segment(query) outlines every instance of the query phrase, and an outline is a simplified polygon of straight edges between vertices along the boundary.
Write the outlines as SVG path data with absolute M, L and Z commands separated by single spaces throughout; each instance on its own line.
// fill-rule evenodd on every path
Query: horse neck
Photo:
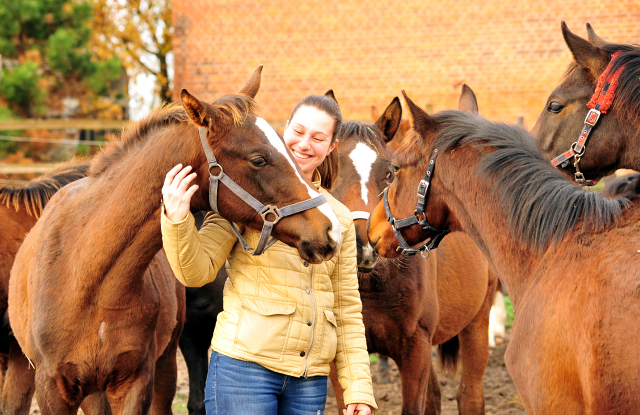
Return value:
M 544 255 L 538 252 L 515 236 L 508 223 L 507 214 L 488 179 L 477 177 L 474 164 L 471 170 L 465 162 L 450 166 L 450 171 L 460 173 L 449 175 L 456 178 L 447 186 L 447 191 L 451 196 L 447 198 L 446 203 L 458 222 L 449 229 L 464 231 L 471 237 L 496 271 L 501 281 L 505 283 L 508 292 L 516 299 L 530 284 L 534 269 Z M 442 168 L 440 174 L 445 177 L 449 174 Z
M 91 208 L 90 225 L 85 228 L 91 236 L 83 241 L 85 252 L 95 252 L 93 272 L 89 273 L 99 280 L 106 280 L 113 276 L 111 289 L 118 291 L 130 289 L 130 284 L 141 283 L 141 277 L 153 258 L 162 247 L 160 227 L 161 191 L 166 173 L 177 164 L 190 165 L 197 169 L 205 160 L 202 150 L 197 148 L 200 142 L 195 136 L 191 137 L 188 130 L 181 130 L 179 126 L 172 131 L 166 132 L 143 143 L 111 168 L 98 175 L 84 193 L 84 205 Z M 201 198 L 197 194 L 194 199 Z

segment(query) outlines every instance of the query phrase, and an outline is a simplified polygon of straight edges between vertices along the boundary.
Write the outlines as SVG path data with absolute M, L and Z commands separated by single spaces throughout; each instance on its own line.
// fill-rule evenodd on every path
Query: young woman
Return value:
M 164 203 L 162 218 L 163 244 L 176 277 L 187 286 L 201 286 L 213 280 L 228 258 L 228 279 L 224 291 L 224 310 L 218 317 L 212 341 L 212 353 L 205 391 L 205 407 L 208 415 L 229 414 L 317 415 L 324 413 L 330 361 L 335 360 L 339 378 L 345 392 L 346 415 L 368 415 L 377 408 L 373 395 L 357 279 L 355 228 L 349 210 L 327 193 L 337 174 L 336 134 L 341 126 L 342 118 L 337 102 L 328 96 L 311 95 L 296 105 L 284 131 L 285 143 L 304 173 L 326 197 L 340 221 L 343 242 L 339 253 L 330 261 L 310 266 L 300 258 L 296 250 L 278 241 L 261 256 L 252 256 L 243 250 L 227 221 L 212 212 L 208 214 L 200 231 L 196 230 L 193 217 L 189 212 L 189 200 L 198 187 L 190 184 L 195 176 L 190 167 L 177 166 L 168 172 L 162 192 Z M 243 237 L 254 247 L 259 238 L 259 232 L 244 228 Z

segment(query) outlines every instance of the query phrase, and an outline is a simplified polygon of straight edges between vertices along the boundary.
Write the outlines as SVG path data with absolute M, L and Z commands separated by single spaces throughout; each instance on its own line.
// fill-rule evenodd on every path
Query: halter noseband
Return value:
M 210 182 L 209 201 L 212 211 L 219 214 L 217 203 L 219 181 L 223 184 L 260 214 L 264 222 L 259 241 L 255 249 L 250 248 L 234 224 L 230 221 L 228 221 L 242 246 L 244 250 L 254 255 L 261 255 L 268 248 L 276 242 L 276 238 L 269 239 L 274 225 L 282 218 L 314 208 L 327 202 L 326 197 L 321 194 L 313 198 L 281 208 L 273 205 L 264 205 L 239 186 L 228 176 L 224 172 L 222 167 L 217 161 L 213 153 L 206 140 L 206 135 L 207 129 L 204 127 L 199 127 L 199 134 L 209 166 Z M 216 176 L 211 172 L 214 168 L 218 168 L 219 172 Z M 268 219 L 269 216 L 273 216 L 273 220 Z
M 586 142 L 590 133 L 598 121 L 601 115 L 606 113 L 612 102 L 619 79 L 624 66 L 622 66 L 609 78 L 609 73 L 616 58 L 622 52 L 618 51 L 612 55 L 609 64 L 598 80 L 595 92 L 591 99 L 587 104 L 590 109 L 585 119 L 582 131 L 577 141 L 572 144 L 569 150 L 551 160 L 552 166 L 557 167 L 559 164 L 561 168 L 567 167 L 571 158 L 575 157 L 574 166 L 576 170 L 575 175 L 575 181 L 582 185 L 591 186 L 596 182 L 586 180 L 578 165 L 586 149 Z
M 440 242 L 449 231 L 447 230 L 438 230 L 427 222 L 425 211 L 428 193 L 429 188 L 435 166 L 435 161 L 438 154 L 438 149 L 434 149 L 431 155 L 424 177 L 420 182 L 418 188 L 418 200 L 416 208 L 412 216 L 398 220 L 394 218 L 391 212 L 388 200 L 388 193 L 389 187 L 385 188 L 383 198 L 383 202 L 388 222 L 392 227 L 395 236 L 400 245 L 396 251 L 407 256 L 412 256 L 420 252 L 423 258 L 427 259 L 431 249 L 437 248 Z M 411 248 L 403 237 L 400 230 L 403 228 L 411 226 L 415 224 L 419 224 L 423 231 L 429 231 L 435 233 L 429 242 L 425 242 L 417 248 Z M 424 219 L 419 220 L 417 215 L 422 215 Z M 426 257 L 424 253 L 426 250 Z

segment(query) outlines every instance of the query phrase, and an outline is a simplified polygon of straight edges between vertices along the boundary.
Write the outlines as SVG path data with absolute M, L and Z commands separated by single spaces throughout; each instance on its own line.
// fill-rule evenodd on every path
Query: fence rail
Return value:
M 0 130 L 44 130 L 67 129 L 94 130 L 120 130 L 129 124 L 130 120 L 111 120 L 89 119 L 72 119 L 68 120 L 54 119 L 24 119 L 22 120 L 8 120 L 0 121 Z

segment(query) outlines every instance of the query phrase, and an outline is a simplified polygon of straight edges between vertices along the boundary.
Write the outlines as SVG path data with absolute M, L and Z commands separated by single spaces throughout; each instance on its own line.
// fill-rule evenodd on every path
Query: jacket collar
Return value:
M 315 169 L 312 176 L 312 182 L 315 187 L 319 189 L 321 186 L 322 179 L 318 170 L 316 169 Z

